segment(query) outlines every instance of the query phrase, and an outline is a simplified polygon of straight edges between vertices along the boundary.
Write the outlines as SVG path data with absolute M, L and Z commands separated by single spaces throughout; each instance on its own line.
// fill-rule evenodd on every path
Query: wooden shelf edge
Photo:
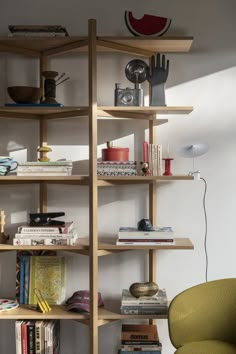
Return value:
M 157 52 L 172 53 L 184 53 L 189 52 L 194 38 L 190 36 L 183 37 L 177 36 L 167 37 L 146 37 L 120 36 L 116 37 L 110 36 L 98 36 L 96 39 L 97 52 L 120 52 L 134 54 L 147 57 Z M 35 57 L 39 57 L 42 52 L 44 56 L 49 56 L 73 52 L 88 52 L 88 36 L 50 37 L 14 37 L 0 36 L 0 52 L 7 52 L 24 55 Z
M 87 242 L 87 244 L 82 242 L 82 244 L 80 244 L 69 246 L 61 246 L 57 245 L 49 246 L 19 246 L 7 244 L 0 244 L 0 253 L 3 252 L 22 251 L 44 250 L 55 251 L 62 251 L 66 252 L 77 253 L 83 255 L 89 255 L 89 247 Z
M 102 240 L 99 240 L 98 245 L 99 253 L 101 250 L 101 254 L 97 255 L 104 256 L 109 255 L 109 254 L 127 251 L 134 250 L 193 250 L 194 246 L 189 238 L 175 238 L 175 244 L 173 245 L 157 245 L 153 246 L 149 245 L 141 245 L 143 246 L 135 245 L 117 245 L 115 244 L 116 240 L 117 239 L 113 237 L 111 238 L 105 238 L 101 241 Z
M 184 181 L 191 181 L 193 180 L 193 176 L 187 175 L 174 175 L 172 176 L 98 176 L 98 187 L 102 187 L 127 184 L 148 184 L 153 182 L 154 181 L 159 182 L 163 182 Z
M 188 250 L 195 249 L 190 239 L 186 238 L 175 238 L 175 245 L 161 245 L 153 246 L 147 245 L 143 246 L 133 245 L 115 245 L 116 239 L 115 237 L 103 238 L 99 237 L 98 242 L 97 256 L 104 256 L 109 255 L 115 253 L 133 250 L 147 250 L 151 249 L 166 250 Z M 77 253 L 88 256 L 89 254 L 89 238 L 79 238 L 77 244 L 73 246 L 56 246 L 58 245 L 50 246 L 16 246 L 8 244 L 0 244 L 0 253 L 3 252 L 16 251 L 46 250 L 61 251 Z

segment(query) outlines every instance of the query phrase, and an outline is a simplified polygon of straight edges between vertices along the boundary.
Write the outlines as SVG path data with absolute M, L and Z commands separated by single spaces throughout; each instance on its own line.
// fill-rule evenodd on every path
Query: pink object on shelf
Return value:
M 143 143 L 143 162 L 148 162 L 148 144 L 145 140 Z
M 172 176 L 171 169 L 171 160 L 173 160 L 173 158 L 163 158 L 162 160 L 166 161 L 165 162 L 165 170 L 163 174 L 163 176 Z

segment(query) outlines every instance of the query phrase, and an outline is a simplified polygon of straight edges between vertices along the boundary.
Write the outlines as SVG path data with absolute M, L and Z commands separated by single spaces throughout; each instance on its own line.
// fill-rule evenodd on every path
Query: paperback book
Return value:
M 38 300 L 34 292 L 35 287 L 41 291 L 43 297 L 47 300 L 49 304 L 62 304 L 65 300 L 66 273 L 66 264 L 65 257 L 61 256 L 31 256 L 30 259 L 30 273 L 29 296 L 29 304 L 33 305 L 37 304 Z

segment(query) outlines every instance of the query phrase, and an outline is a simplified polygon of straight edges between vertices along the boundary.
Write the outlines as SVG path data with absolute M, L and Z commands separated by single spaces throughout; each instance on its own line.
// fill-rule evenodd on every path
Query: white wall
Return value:
M 235 15 L 236 6 L 234 1 L 209 0 L 205 1 L 181 0 L 174 2 L 170 0 L 148 1 L 100 1 L 96 3 L 89 0 L 82 4 L 71 0 L 64 2 L 42 0 L 38 2 L 9 0 L 2 7 L 0 18 L 0 34 L 7 34 L 7 24 L 64 24 L 71 35 L 87 35 L 87 18 L 96 18 L 99 35 L 129 35 L 123 20 L 125 10 L 131 10 L 136 14 L 151 13 L 173 18 L 168 35 L 194 35 L 194 43 L 191 53 L 170 55 L 170 73 L 167 84 L 166 96 L 168 105 L 194 105 L 194 111 L 188 116 L 170 116 L 168 124 L 158 127 L 158 140 L 165 148 L 169 142 L 173 158 L 173 173 L 189 173 L 193 161 L 176 156 L 176 148 L 190 142 L 207 142 L 210 148 L 208 153 L 196 159 L 195 164 L 207 182 L 206 206 L 208 221 L 207 247 L 209 261 L 208 280 L 235 276 L 236 265 L 234 256 L 235 238 L 235 217 L 236 171 L 234 153 L 235 143 L 235 86 L 236 82 Z M 205 281 L 205 266 L 204 239 L 205 229 L 203 207 L 204 184 L 201 180 L 158 184 L 158 224 L 173 226 L 177 236 L 190 237 L 194 244 L 194 251 L 168 251 L 158 252 L 157 274 L 159 287 L 165 287 L 170 298 L 186 288 Z M 115 235 L 120 225 L 135 225 L 138 220 L 147 215 L 147 186 L 127 186 L 99 189 L 99 235 Z M 99 258 L 99 288 L 108 307 L 118 306 L 122 288 L 128 287 L 133 282 L 146 280 L 146 257 L 143 252 L 135 251 Z M 81 173 L 87 171 L 88 139 L 85 133 L 87 126 L 86 120 L 71 120 L 50 122 L 48 143 L 55 148 L 52 157 L 72 157 Z M 87 104 L 87 92 L 86 57 L 73 55 L 51 59 L 51 69 L 66 73 L 72 78 L 57 89 L 57 99 L 68 105 Z M 37 123 L 20 120 L 0 119 L 0 155 L 11 153 L 18 158 L 25 157 L 26 153 L 18 150 L 26 149 L 28 159 L 34 159 L 38 142 Z M 88 187 L 52 186 L 49 193 L 49 210 L 65 210 L 67 220 L 74 219 L 82 236 L 88 236 Z M 38 186 L 0 186 L 0 207 L 7 211 L 7 231 L 13 235 L 18 225 L 27 220 L 27 214 L 37 208 Z M 8 98 L 5 88 L 10 85 L 37 84 L 37 64 L 35 60 L 0 54 L 0 103 L 4 104 Z M 128 83 L 124 77 L 124 67 L 133 56 L 122 56 L 102 55 L 98 63 L 99 75 L 98 98 L 100 104 L 112 105 L 114 82 Z M 105 125 L 99 122 L 99 134 L 98 141 L 101 148 L 108 139 L 113 140 L 124 137 L 123 144 L 130 147 L 132 156 L 138 160 L 142 158 L 134 133 L 143 141 L 146 124 L 139 121 L 135 127 L 133 122 L 119 123 L 109 122 Z M 86 326 L 73 322 L 62 322 L 62 354 L 88 353 L 88 330 Z M 68 281 L 68 297 L 73 291 L 88 288 L 88 261 L 85 257 L 69 255 L 68 266 L 70 275 Z M 0 296 L 14 296 L 15 280 L 15 254 L 2 253 L 0 259 Z M 116 353 L 119 341 L 120 323 L 113 323 L 100 328 L 100 353 Z M 4 354 L 14 353 L 13 321 L 0 321 L 0 352 Z M 158 326 L 163 347 L 163 354 L 172 354 L 174 350 L 169 341 L 166 320 L 159 320 Z

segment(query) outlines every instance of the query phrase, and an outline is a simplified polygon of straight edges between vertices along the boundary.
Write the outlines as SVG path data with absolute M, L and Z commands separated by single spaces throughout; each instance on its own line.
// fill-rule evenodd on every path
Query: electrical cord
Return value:
M 207 237 L 208 225 L 207 220 L 206 205 L 205 200 L 206 202 L 207 183 L 205 179 L 201 177 L 199 178 L 204 182 L 205 186 L 203 198 L 203 206 L 205 222 L 205 230 L 204 243 L 205 257 L 206 261 L 205 276 L 205 280 L 207 283 L 208 279 L 208 260 L 207 243 Z

